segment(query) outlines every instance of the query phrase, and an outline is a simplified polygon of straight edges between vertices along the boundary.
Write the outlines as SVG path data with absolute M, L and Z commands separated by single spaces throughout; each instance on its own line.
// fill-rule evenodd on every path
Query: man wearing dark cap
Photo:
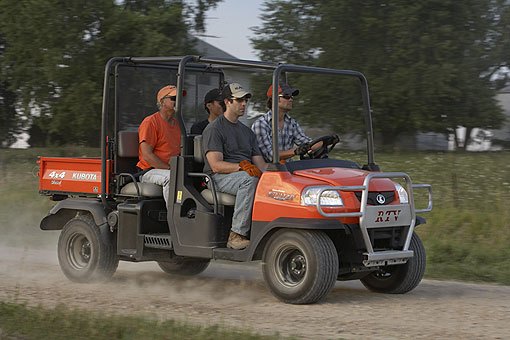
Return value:
M 291 87 L 289 84 L 284 83 L 278 86 L 279 128 L 279 154 L 280 160 L 286 160 L 294 156 L 299 146 L 303 146 L 307 148 L 311 138 L 305 135 L 303 130 L 295 119 L 291 118 L 288 114 L 293 109 L 293 98 L 299 94 L 299 90 Z M 270 110 L 254 122 L 252 128 L 257 138 L 258 145 L 266 162 L 273 162 L 272 143 L 272 94 L 273 88 L 271 84 L 267 92 L 267 106 Z
M 196 123 L 192 125 L 190 133 L 196 135 L 201 135 L 208 124 L 215 120 L 218 117 L 224 113 L 225 109 L 220 89 L 212 89 L 205 95 L 204 102 L 204 107 L 208 114 L 208 118 Z
M 256 137 L 252 130 L 238 120 L 245 112 L 248 101 L 252 94 L 244 90 L 240 84 L 233 83 L 226 86 L 222 92 L 226 109 L 224 113 L 206 127 L 203 133 L 203 152 L 205 160 L 204 172 L 210 175 L 215 185 L 217 191 L 227 193 L 236 196 L 232 221 L 232 225 L 228 240 L 227 247 L 234 249 L 244 249 L 250 244 L 249 237 L 251 226 L 251 219 L 254 197 L 259 177 L 267 166 L 258 148 Z

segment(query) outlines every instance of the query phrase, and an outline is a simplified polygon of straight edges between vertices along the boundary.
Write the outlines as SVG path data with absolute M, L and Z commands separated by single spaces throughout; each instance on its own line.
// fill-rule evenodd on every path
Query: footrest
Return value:
M 173 249 L 172 243 L 170 235 L 166 234 L 148 234 L 144 235 L 144 243 L 145 247 L 149 248 L 166 249 Z
M 398 251 L 391 250 L 387 251 L 383 251 L 370 253 L 363 253 L 364 258 L 363 263 L 366 267 L 393 265 L 406 263 L 408 259 L 414 256 L 414 252 L 412 250 L 402 251 Z

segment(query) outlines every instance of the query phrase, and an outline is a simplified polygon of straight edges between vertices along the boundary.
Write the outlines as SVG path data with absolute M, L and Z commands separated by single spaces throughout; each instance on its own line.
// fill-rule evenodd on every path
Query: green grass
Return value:
M 0 231 L 2 236 L 0 242 L 11 246 L 48 247 L 55 247 L 58 233 L 53 231 L 45 232 L 40 230 L 39 223 L 54 204 L 49 199 L 38 194 L 37 164 L 37 156 L 53 156 L 57 157 L 76 156 L 99 156 L 99 149 L 68 148 L 16 150 L 12 149 L 0 149 Z
M 217 326 L 202 327 L 172 320 L 162 321 L 134 316 L 108 315 L 70 309 L 64 306 L 49 309 L 28 306 L 0 301 L 0 339 L 152 339 L 282 339 L 279 335 L 263 336 L 250 332 Z M 41 231 L 39 227 L 40 222 L 54 204 L 46 197 L 38 194 L 38 184 L 36 164 L 37 156 L 96 156 L 100 153 L 94 149 L 82 149 L 64 148 L 62 149 L 42 149 L 10 150 L 0 149 L 0 236 L 0 245 L 18 246 L 40 248 L 56 248 L 59 231 Z
M 506 206 L 510 199 L 510 152 L 486 153 L 449 153 L 411 152 L 405 153 L 376 153 L 376 161 L 384 171 L 406 171 L 416 183 L 428 183 L 433 185 L 434 208 L 432 212 L 421 215 L 427 218 L 427 224 L 418 227 L 417 231 L 424 243 L 427 253 L 427 266 L 426 277 L 434 278 L 496 283 L 510 285 L 510 209 Z M 48 311 L 42 308 L 0 302 L 0 338 L 47 339 L 209 339 L 276 339 L 280 336 L 265 337 L 216 326 L 200 327 L 176 322 L 134 317 L 102 315 L 68 309 L 62 305 Z M 39 223 L 54 203 L 38 194 L 35 164 L 38 155 L 53 156 L 98 156 L 98 150 L 85 149 L 60 148 L 56 149 L 0 150 L 0 244 L 28 247 L 56 247 L 57 231 L 44 232 L 39 229 Z M 363 153 L 338 150 L 337 154 L 340 158 L 356 160 L 360 165 L 366 163 Z M 423 201 L 418 194 L 418 201 Z
M 427 219 L 427 224 L 418 227 L 417 231 L 424 243 L 428 255 L 426 277 L 497 283 L 510 285 L 510 207 L 510 152 L 477 153 L 413 152 L 376 154 L 376 161 L 383 171 L 403 171 L 410 175 L 414 183 L 430 183 L 433 188 L 434 207 L 432 212 L 421 215 Z M 37 155 L 55 156 L 85 155 L 90 156 L 99 155 L 98 149 L 84 149 L 61 148 L 54 149 L 0 150 L 0 221 L 1 243 L 19 246 L 46 246 L 55 247 L 58 232 L 41 232 L 38 223 L 47 213 L 53 204 L 47 197 L 40 196 L 37 191 L 37 178 L 33 175 Z M 335 152 L 340 158 L 356 160 L 360 165 L 366 162 L 364 153 L 340 150 Z M 418 201 L 424 201 L 418 194 Z
M 220 339 L 224 340 L 235 339 L 281 339 L 280 335 L 268 336 L 262 336 L 251 332 L 243 331 L 216 326 L 201 327 L 171 320 L 161 321 L 155 319 L 130 316 L 107 315 L 88 311 L 73 310 L 61 305 L 51 309 L 0 302 L 0 339 L 50 339 L 54 340 L 79 339 L 122 339 L 126 340 L 153 339 Z
M 433 278 L 462 280 L 478 282 L 489 282 L 510 285 L 510 210 L 508 206 L 510 199 L 510 152 L 478 153 L 412 152 L 376 154 L 376 161 L 383 171 L 403 171 L 410 175 L 414 183 L 427 183 L 432 185 L 434 206 L 432 212 L 420 214 L 427 219 L 427 224 L 418 227 L 417 231 L 424 243 L 427 254 L 427 266 L 426 277 Z M 338 151 L 339 157 L 357 160 L 360 165 L 366 161 L 361 153 Z

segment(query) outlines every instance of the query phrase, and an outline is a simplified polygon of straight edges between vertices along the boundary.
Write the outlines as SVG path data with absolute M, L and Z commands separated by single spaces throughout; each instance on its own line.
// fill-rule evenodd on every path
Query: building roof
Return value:
M 204 41 L 199 38 L 195 37 L 196 41 L 195 46 L 200 55 L 210 57 L 218 58 L 222 58 L 239 59 L 234 56 L 208 43 Z

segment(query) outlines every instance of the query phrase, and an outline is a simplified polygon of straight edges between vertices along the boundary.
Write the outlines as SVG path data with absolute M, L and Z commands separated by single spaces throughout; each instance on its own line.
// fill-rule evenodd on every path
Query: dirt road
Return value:
M 289 305 L 278 302 L 265 287 L 258 264 L 229 264 L 214 262 L 202 275 L 187 279 L 177 278 L 163 273 L 155 263 L 121 263 L 113 281 L 99 284 L 78 284 L 68 281 L 60 271 L 54 250 L 30 250 L 0 246 L 0 300 L 25 302 L 31 305 L 41 305 L 52 307 L 61 303 L 73 308 L 115 313 L 132 313 L 149 315 L 164 319 L 175 319 L 202 324 L 218 324 L 248 329 L 264 334 L 292 335 L 309 339 L 348 339 L 371 338 L 396 339 L 438 338 L 445 339 L 504 339 L 510 337 L 510 287 L 470 284 L 425 280 L 412 292 L 405 295 L 386 295 L 371 293 L 357 282 L 338 282 L 332 291 L 322 303 L 302 306 Z

